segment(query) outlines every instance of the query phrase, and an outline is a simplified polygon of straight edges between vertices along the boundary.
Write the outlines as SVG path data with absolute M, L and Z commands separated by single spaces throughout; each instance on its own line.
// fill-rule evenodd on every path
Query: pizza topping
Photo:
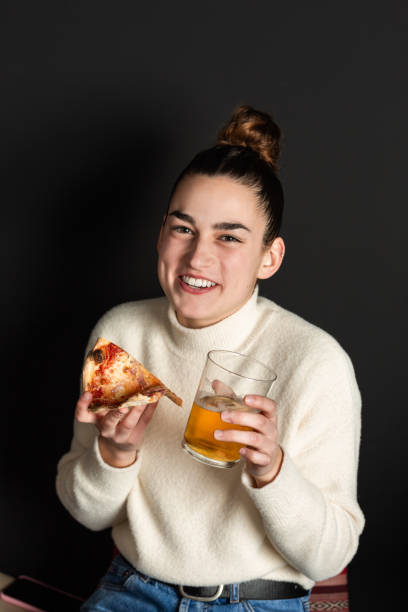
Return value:
M 178 405 L 182 405 L 182 400 L 169 389 L 140 363 L 125 351 L 113 343 L 100 337 L 97 342 L 85 361 L 83 371 L 83 390 L 92 392 L 92 402 L 89 409 L 95 412 L 106 410 L 113 410 L 132 399 L 133 406 L 156 402 L 165 394 Z
M 104 354 L 102 350 L 101 349 L 97 349 L 92 352 L 92 358 L 94 359 L 95 363 L 99 364 L 103 362 L 104 358 Z
M 122 384 L 117 384 L 112 390 L 113 395 L 116 397 L 118 397 L 122 395 L 125 391 L 125 386 Z
M 97 404 L 99 399 L 101 398 L 103 394 L 102 389 L 101 387 L 90 386 L 87 390 L 91 392 L 92 394 L 93 403 Z

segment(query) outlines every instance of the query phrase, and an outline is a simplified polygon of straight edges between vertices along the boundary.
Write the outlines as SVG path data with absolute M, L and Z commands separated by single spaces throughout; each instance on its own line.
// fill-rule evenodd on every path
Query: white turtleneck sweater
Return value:
M 219 585 L 259 578 L 297 582 L 310 589 L 314 582 L 339 573 L 354 556 L 365 520 L 355 498 L 360 434 L 360 396 L 350 359 L 330 335 L 258 294 L 257 289 L 250 300 L 237 312 L 218 323 L 202 329 L 192 329 L 181 326 L 166 298 L 126 303 L 113 308 L 101 318 L 91 334 L 87 350 L 93 346 L 99 335 L 111 340 L 134 356 L 183 399 L 183 408 L 162 397 L 148 427 L 142 449 L 135 463 L 127 468 L 114 468 L 105 463 L 99 453 L 96 426 L 75 422 L 71 449 L 58 464 L 57 491 L 61 502 L 78 521 L 94 531 L 112 527 L 113 540 L 120 552 L 142 573 L 170 583 L 190 585 Z M 227 471 L 200 464 L 181 449 L 183 434 L 207 352 L 215 348 L 233 350 L 252 355 L 272 367 L 278 377 L 269 394 L 277 403 L 279 440 L 284 452 L 284 460 L 277 479 L 260 489 L 255 488 L 242 463 Z

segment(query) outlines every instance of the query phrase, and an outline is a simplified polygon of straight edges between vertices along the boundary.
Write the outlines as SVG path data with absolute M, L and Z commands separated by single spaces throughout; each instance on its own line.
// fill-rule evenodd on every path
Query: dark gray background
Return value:
M 406 11 L 402 2 L 186 2 L 3 2 L 0 9 L 1 81 L 1 182 L 4 333 L 0 473 L 0 570 L 14 575 L 25 573 L 86 596 L 105 569 L 111 554 L 110 533 L 92 533 L 74 522 L 58 502 L 54 490 L 56 462 L 69 445 L 83 351 L 92 325 L 107 308 L 119 302 L 159 295 L 154 244 L 173 179 L 196 152 L 212 144 L 218 130 L 237 104 L 248 103 L 272 113 L 286 134 L 281 175 L 287 196 L 283 233 L 288 254 L 279 275 L 262 285 L 262 293 L 332 333 L 352 356 L 363 397 L 363 431 L 358 497 L 368 519 L 358 554 L 349 567 L 352 611 L 378 610 L 401 592 L 397 577 L 406 513 L 406 484 L 405 318 L 402 311 L 405 294 L 406 193 L 403 165 L 406 142 Z

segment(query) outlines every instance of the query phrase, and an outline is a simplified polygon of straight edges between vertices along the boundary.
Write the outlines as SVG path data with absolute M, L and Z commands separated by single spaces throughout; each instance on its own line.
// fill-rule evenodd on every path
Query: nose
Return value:
M 211 246 L 203 237 L 197 236 L 195 240 L 190 243 L 191 247 L 188 254 L 188 258 L 190 267 L 198 270 L 202 270 L 206 268 L 211 265 L 214 260 L 214 255 L 212 251 Z

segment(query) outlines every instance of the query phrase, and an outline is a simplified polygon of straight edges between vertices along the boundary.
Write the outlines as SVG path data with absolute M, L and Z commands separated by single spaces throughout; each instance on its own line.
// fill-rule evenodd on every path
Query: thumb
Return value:
M 92 394 L 89 392 L 84 392 L 80 397 L 76 405 L 75 412 L 75 419 L 80 422 L 89 423 L 97 423 L 97 415 L 89 410 L 89 407 L 92 401 Z

